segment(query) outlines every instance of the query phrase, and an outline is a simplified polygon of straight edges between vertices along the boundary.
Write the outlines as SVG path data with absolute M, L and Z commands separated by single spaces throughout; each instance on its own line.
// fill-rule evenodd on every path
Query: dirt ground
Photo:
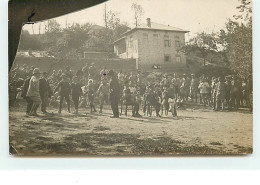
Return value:
M 47 115 L 40 114 L 40 117 L 26 117 L 24 111 L 26 105 L 20 106 L 10 107 L 10 120 L 9 124 L 11 152 L 15 155 L 30 156 L 57 156 L 57 154 L 69 155 L 98 156 L 170 156 L 178 154 L 191 155 L 197 155 L 208 154 L 212 155 L 225 154 L 229 154 L 233 155 L 240 154 L 252 153 L 253 149 L 253 132 L 252 113 L 245 109 L 234 112 L 215 112 L 208 108 L 197 105 L 190 104 L 178 110 L 178 117 L 174 118 L 170 116 L 159 118 L 154 116 L 150 117 L 135 118 L 130 116 L 122 116 L 118 119 L 110 119 L 111 111 L 108 105 L 103 114 L 94 113 L 90 115 L 89 110 L 80 109 L 79 115 L 70 114 L 63 110 L 62 114 L 58 114 L 56 109 L 48 109 L 51 114 Z

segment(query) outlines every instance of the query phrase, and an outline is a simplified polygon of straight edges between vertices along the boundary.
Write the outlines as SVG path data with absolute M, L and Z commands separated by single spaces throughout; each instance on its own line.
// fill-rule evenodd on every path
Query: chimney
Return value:
M 151 27 L 151 19 L 149 18 L 147 18 L 147 25 L 150 29 Z

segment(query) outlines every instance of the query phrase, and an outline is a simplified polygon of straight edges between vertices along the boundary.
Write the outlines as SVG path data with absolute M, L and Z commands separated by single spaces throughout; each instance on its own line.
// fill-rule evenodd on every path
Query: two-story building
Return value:
M 136 59 L 137 69 L 149 69 L 158 68 L 165 69 L 182 68 L 186 67 L 186 58 L 183 52 L 180 51 L 180 49 L 185 43 L 185 33 L 188 33 L 189 31 L 184 30 L 167 25 L 158 24 L 158 23 L 151 22 L 150 18 L 147 18 L 147 23 L 134 28 L 122 34 L 120 39 L 116 40 L 114 43 L 114 50 L 115 54 L 121 58 L 131 58 Z

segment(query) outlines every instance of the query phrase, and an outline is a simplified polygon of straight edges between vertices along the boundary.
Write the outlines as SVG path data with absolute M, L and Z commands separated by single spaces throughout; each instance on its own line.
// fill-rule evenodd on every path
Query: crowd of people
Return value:
M 49 73 L 40 71 L 40 69 L 33 66 L 30 67 L 26 65 L 13 67 L 9 74 L 9 94 L 10 106 L 20 99 L 25 99 L 27 103 L 26 114 L 29 116 L 37 116 L 38 106 L 43 113 L 47 114 L 47 107 L 50 106 L 58 109 L 58 113 L 61 114 L 65 99 L 67 110 L 70 114 L 72 102 L 75 110 L 73 113 L 78 114 L 79 108 L 89 108 L 91 113 L 97 112 L 97 105 L 100 113 L 104 112 L 102 108 L 110 102 L 113 114 L 112 118 L 117 118 L 123 114 L 127 115 L 130 108 L 133 117 L 141 117 L 140 108 L 145 116 L 152 116 L 154 110 L 156 117 L 167 116 L 170 111 L 173 116 L 177 116 L 177 108 L 186 105 L 191 105 L 190 103 L 198 104 L 211 107 L 214 111 L 233 110 L 237 110 L 242 107 L 247 107 L 252 109 L 252 76 L 247 79 L 241 79 L 233 75 L 215 77 L 203 75 L 199 76 L 192 74 L 191 75 L 170 73 L 164 73 L 152 80 L 147 80 L 146 76 L 141 72 L 118 72 L 104 68 L 100 72 L 93 62 L 90 66 L 88 63 L 81 69 L 74 71 L 68 66 L 64 69 L 54 70 Z

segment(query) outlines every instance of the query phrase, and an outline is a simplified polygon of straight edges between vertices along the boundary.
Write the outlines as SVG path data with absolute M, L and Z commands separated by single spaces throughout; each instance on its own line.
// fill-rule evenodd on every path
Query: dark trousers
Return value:
M 43 93 L 45 94 L 41 95 L 41 110 L 42 112 L 46 112 L 47 103 L 48 99 L 48 93 Z
M 61 95 L 60 98 L 60 103 L 59 112 L 61 112 L 63 101 L 64 99 L 64 97 L 67 103 L 68 110 L 70 113 L 70 101 L 69 94 L 65 95 Z
M 74 105 L 75 109 L 78 110 L 79 101 L 79 97 L 81 96 L 78 95 L 73 95 L 72 98 Z
M 159 115 L 161 104 L 159 102 L 156 102 L 155 104 L 156 116 L 161 116 Z
M 134 105 L 133 116 L 139 115 L 139 108 L 140 106 L 138 102 L 137 101 Z
M 32 108 L 33 103 L 33 99 L 32 101 L 30 97 L 26 97 L 25 99 L 27 103 L 26 115 L 27 114 L 29 114 Z
M 93 112 L 93 111 L 96 112 L 96 107 L 95 109 L 94 101 L 92 99 L 90 102 L 90 111 Z
M 112 112 L 113 110 L 113 114 L 115 117 L 119 117 L 119 112 L 118 108 L 119 98 L 118 99 L 119 96 L 120 95 L 116 96 L 112 96 L 110 97 Z
M 193 103 L 194 100 L 195 99 L 196 104 L 197 102 L 197 93 L 198 91 L 193 89 L 192 91 L 191 89 L 191 99 Z

